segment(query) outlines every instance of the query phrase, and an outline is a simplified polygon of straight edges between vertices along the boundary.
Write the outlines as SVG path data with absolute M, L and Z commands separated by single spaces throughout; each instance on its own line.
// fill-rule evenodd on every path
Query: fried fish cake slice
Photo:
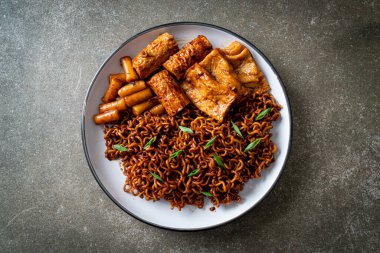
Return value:
M 202 67 L 197 63 L 187 70 L 184 80 L 181 85 L 187 95 L 197 108 L 211 117 L 221 122 L 224 118 L 229 110 L 231 106 L 236 99 L 237 98 L 237 94 L 231 90 L 231 89 L 227 84 L 218 82 Z
M 220 49 L 214 49 L 198 64 L 205 69 L 220 83 L 225 84 L 238 94 L 238 99 L 244 97 L 249 93 L 248 89 L 244 86 L 242 86 L 232 66 L 226 58 L 221 53 Z
M 168 114 L 168 115 L 173 116 L 183 109 L 187 105 L 191 102 L 189 99 L 181 88 L 167 70 L 164 70 L 157 73 L 148 81 L 148 85 L 154 92 L 158 97 L 158 98 Z
M 261 71 L 258 67 L 257 64 L 248 49 L 240 43 L 234 40 L 230 45 L 223 49 L 223 53 L 226 58 L 232 65 L 237 75 L 238 80 L 246 87 L 252 88 L 256 91 L 259 91 L 263 93 L 269 91 L 270 89 L 269 85 L 265 77 Z
M 166 69 L 179 80 L 182 78 L 188 68 L 192 66 L 195 63 L 201 62 L 205 56 L 212 50 L 212 45 L 205 36 L 200 35 L 188 43 L 179 51 L 175 54 L 170 57 L 163 65 L 165 69 Z
M 179 49 L 177 43 L 172 35 L 168 33 L 163 33 L 154 40 L 149 44 L 133 59 L 132 63 L 133 67 L 139 75 L 142 80 L 148 77 L 154 72 L 161 67 L 162 64 L 169 59 L 170 56 L 176 53 Z

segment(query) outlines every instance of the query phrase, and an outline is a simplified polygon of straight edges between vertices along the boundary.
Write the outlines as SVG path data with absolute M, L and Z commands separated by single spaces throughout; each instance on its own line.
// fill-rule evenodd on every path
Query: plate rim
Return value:
M 282 80 L 276 69 L 267 57 L 252 43 L 243 37 L 225 28 L 212 24 L 201 22 L 195 22 L 183 21 L 181 22 L 176 22 L 166 23 L 146 29 L 130 37 L 125 41 L 116 49 L 112 52 L 102 64 L 97 71 L 91 82 L 86 94 L 82 109 L 81 122 L 81 136 L 83 149 L 86 160 L 91 172 L 98 184 L 106 195 L 122 210 L 134 218 L 144 223 L 155 227 L 172 231 L 189 232 L 209 230 L 229 223 L 245 215 L 262 202 L 267 197 L 279 180 L 282 175 L 291 152 L 293 135 L 293 118 L 291 106 L 289 98 Z M 235 217 L 221 223 L 200 228 L 179 228 L 160 225 L 139 217 L 125 208 L 123 205 L 116 200 L 103 184 L 99 178 L 92 164 L 87 147 L 85 135 L 85 113 L 87 108 L 87 104 L 90 92 L 98 76 L 108 62 L 121 48 L 134 39 L 151 31 L 166 27 L 176 26 L 179 25 L 195 25 L 213 28 L 225 32 L 238 38 L 255 49 L 258 54 L 266 61 L 271 69 L 277 77 L 284 94 L 288 107 L 290 136 L 289 137 L 289 147 L 283 164 L 277 178 L 266 193 L 253 205 L 248 209 Z

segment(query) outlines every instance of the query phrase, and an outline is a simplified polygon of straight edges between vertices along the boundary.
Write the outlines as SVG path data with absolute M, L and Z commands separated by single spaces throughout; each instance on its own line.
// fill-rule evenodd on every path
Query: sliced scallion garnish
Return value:
M 244 138 L 240 130 L 236 124 L 232 121 L 231 122 L 233 127 L 235 131 L 240 137 Z
M 208 197 L 212 197 L 214 196 L 210 193 L 206 191 L 202 191 L 201 193 L 206 196 Z
M 158 180 L 162 182 L 163 182 L 163 179 L 158 175 L 152 172 L 150 172 L 151 175 Z
M 261 139 L 262 138 L 259 138 L 257 139 L 251 143 L 245 148 L 244 152 L 246 153 L 250 150 L 254 148 L 260 143 Z
M 216 162 L 218 165 L 219 166 L 224 169 L 226 169 L 226 168 L 223 162 L 220 157 L 215 154 L 213 154 L 213 157 Z
M 125 147 L 119 144 L 115 144 L 114 146 L 113 144 L 113 148 L 121 152 L 128 151 L 128 148 Z
M 187 177 L 191 177 L 199 173 L 200 171 L 201 170 L 198 169 L 194 170 L 187 175 Z
M 180 130 L 187 133 L 192 134 L 194 133 L 193 130 L 187 127 L 181 126 L 179 126 Z
M 171 159 L 176 157 L 180 155 L 183 151 L 184 150 L 179 150 L 171 154 L 169 158 Z
M 208 141 L 204 147 L 204 149 L 206 149 L 210 147 L 213 143 L 217 137 L 216 135 L 215 137 L 214 137 L 209 141 Z
M 145 150 L 149 148 L 154 141 L 156 140 L 156 136 L 152 137 L 145 145 L 144 148 Z
M 259 114 L 256 118 L 257 121 L 263 119 L 271 109 L 270 107 L 266 109 L 259 113 Z

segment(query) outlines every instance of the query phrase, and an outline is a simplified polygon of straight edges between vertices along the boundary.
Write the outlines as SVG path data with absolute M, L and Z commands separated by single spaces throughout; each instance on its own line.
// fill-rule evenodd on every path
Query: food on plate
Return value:
M 224 57 L 220 52 L 219 49 L 214 49 L 198 64 L 209 72 L 219 83 L 224 83 L 234 91 L 240 90 L 241 85 L 233 68 L 231 65 Z
M 118 110 L 110 110 L 112 111 L 107 111 L 100 114 L 95 115 L 94 118 L 94 122 L 99 125 L 118 121 L 119 119 L 120 121 L 120 115 Z
M 133 82 L 126 85 L 119 89 L 118 94 L 121 97 L 125 97 L 132 94 L 142 90 L 146 89 L 147 87 L 145 83 L 145 81 L 141 80 L 139 81 Z
M 153 41 L 144 48 L 132 61 L 133 67 L 139 75 L 142 80 L 146 78 L 161 67 L 161 66 L 168 58 L 179 50 L 177 43 L 172 35 L 168 33 L 164 33 L 159 36 Z
M 193 104 L 199 109 L 211 117 L 219 121 L 223 121 L 224 118 L 232 104 L 235 100 L 237 98 L 237 94 L 233 91 L 231 89 L 229 85 L 225 83 L 219 83 L 202 67 L 197 63 L 190 67 L 187 71 L 185 75 L 184 80 L 181 86 L 184 90 L 186 94 L 190 99 Z
M 123 98 L 124 99 L 127 106 L 131 107 L 138 104 L 143 102 L 146 101 L 152 97 L 153 97 L 153 93 L 152 93 L 151 89 L 147 88 L 146 89 L 139 91 Z
M 109 77 L 109 84 L 113 78 L 117 79 L 123 83 L 127 82 L 126 81 L 125 77 L 125 73 L 118 73 L 114 74 L 110 74 Z
M 105 94 L 102 99 L 102 100 L 104 103 L 108 103 L 113 101 L 116 99 L 118 92 L 118 90 L 122 87 L 123 83 L 123 81 L 118 80 L 120 79 L 112 78 L 109 84 L 108 88 L 105 93 Z
M 133 69 L 132 62 L 131 58 L 128 56 L 126 56 L 122 58 L 121 57 L 120 61 L 125 74 L 125 78 L 126 82 L 130 82 L 137 81 L 139 78 L 135 70 Z
M 200 35 L 185 45 L 180 51 L 172 35 L 165 33 L 159 36 L 137 55 L 130 65 L 130 58 L 124 56 L 121 60 L 125 73 L 110 75 L 110 84 L 99 108 L 99 113 L 93 117 L 96 124 L 104 124 L 105 157 L 111 160 L 121 159 L 122 170 L 125 177 L 124 191 L 147 200 L 157 201 L 163 199 L 180 210 L 187 205 L 194 205 L 202 209 L 207 197 L 215 207 L 241 201 L 239 194 L 248 180 L 260 177 L 261 171 L 274 161 L 277 148 L 271 139 L 272 122 L 280 118 L 281 107 L 270 92 L 269 84 L 246 47 L 235 41 L 225 49 L 214 49 L 206 37 Z M 134 76 L 134 70 L 138 75 Z
M 262 95 L 256 93 L 250 95 L 246 102 L 228 113 L 224 123 L 217 122 L 203 113 L 193 105 L 188 106 L 175 116 L 156 116 L 146 113 L 132 117 L 125 117 L 115 124 L 105 125 L 104 132 L 107 147 L 105 155 L 109 160 L 121 159 L 123 173 L 126 177 L 123 191 L 148 200 L 157 201 L 161 199 L 169 201 L 172 206 L 180 209 L 188 205 L 194 205 L 202 209 L 205 203 L 205 198 L 210 200 L 213 205 L 217 207 L 241 201 L 239 194 L 248 180 L 259 177 L 262 170 L 266 168 L 274 161 L 277 148 L 270 138 L 271 134 L 272 122 L 280 117 L 280 107 L 269 92 Z M 257 121 L 256 116 L 270 107 L 265 117 Z M 129 150 L 125 152 L 121 152 L 115 149 L 113 145 L 121 145 Z M 183 132 L 178 126 L 190 128 L 193 133 Z M 243 137 L 234 130 L 232 122 L 237 126 Z
M 190 101 L 184 92 L 167 70 L 163 70 L 163 71 L 156 73 L 147 83 L 157 96 L 167 113 L 171 116 L 173 116 L 183 109 L 186 106 L 190 103 Z
M 268 82 L 264 75 L 260 70 L 258 76 L 259 81 L 257 82 L 245 83 L 244 85 L 249 88 L 251 88 L 255 91 L 257 91 L 261 93 L 268 92 L 270 89 L 269 83 Z
M 152 97 L 154 98 L 151 98 L 146 101 L 139 104 L 133 106 L 132 109 L 132 113 L 135 115 L 139 115 L 148 110 L 159 104 L 159 101 L 157 97 Z
M 102 113 L 103 113 L 107 111 L 116 110 L 122 111 L 127 109 L 127 107 L 125 103 L 124 99 L 120 99 L 118 100 L 104 104 L 99 105 L 99 112 Z
M 254 59 L 248 49 L 239 42 L 235 41 L 230 44 L 230 45 L 223 49 L 223 52 L 232 65 L 234 69 L 237 74 L 238 80 L 247 87 L 252 88 L 260 92 L 266 92 L 270 90 L 270 87 L 261 71 L 258 67 Z
M 195 63 L 202 61 L 205 56 L 212 50 L 212 45 L 205 36 L 200 35 L 193 40 L 185 45 L 180 51 L 173 55 L 163 64 L 164 68 L 168 70 L 171 74 L 175 76 L 177 80 L 180 80 L 183 76 L 188 68 L 192 66 Z
M 149 112 L 153 115 L 158 115 L 158 116 L 162 115 L 166 112 L 165 109 L 162 104 L 158 104 L 160 105 L 157 105 L 150 109 Z

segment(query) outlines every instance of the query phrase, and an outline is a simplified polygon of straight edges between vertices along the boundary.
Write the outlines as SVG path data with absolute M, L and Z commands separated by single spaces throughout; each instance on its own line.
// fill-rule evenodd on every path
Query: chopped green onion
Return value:
M 251 143 L 245 148 L 244 152 L 246 153 L 250 150 L 254 148 L 260 143 L 261 139 L 262 138 L 259 138 L 257 139 Z
M 115 144 L 117 145 L 113 145 L 113 148 L 121 152 L 128 151 L 128 148 L 125 147 L 119 144 Z
M 209 141 L 208 141 L 204 147 L 204 149 L 206 149 L 210 147 L 213 143 L 217 137 L 216 135 L 215 137 L 214 137 Z
M 208 197 L 212 197 L 214 196 L 210 193 L 206 191 L 202 191 L 201 193 L 206 196 Z
M 270 107 L 266 109 L 259 114 L 256 118 L 257 121 L 263 119 L 271 109 Z
M 240 137 L 244 138 L 240 130 L 236 124 L 232 121 L 231 122 L 233 127 L 235 131 Z
M 169 158 L 171 159 L 176 157 L 182 153 L 183 151 L 184 150 L 179 150 L 171 154 Z
M 158 175 L 152 172 L 150 172 L 151 175 L 158 180 L 162 182 L 163 182 L 163 179 Z
M 190 173 L 189 173 L 187 177 L 191 177 L 199 173 L 200 171 L 201 170 L 197 169 L 195 170 L 194 170 Z
M 193 130 L 187 127 L 181 126 L 179 126 L 180 130 L 187 133 L 192 134 L 194 133 Z
M 149 148 L 154 141 L 156 140 L 156 136 L 155 136 L 149 140 L 145 145 L 144 148 L 145 150 Z
M 213 157 L 216 162 L 221 168 L 226 169 L 226 168 L 220 157 L 215 154 L 213 154 Z

